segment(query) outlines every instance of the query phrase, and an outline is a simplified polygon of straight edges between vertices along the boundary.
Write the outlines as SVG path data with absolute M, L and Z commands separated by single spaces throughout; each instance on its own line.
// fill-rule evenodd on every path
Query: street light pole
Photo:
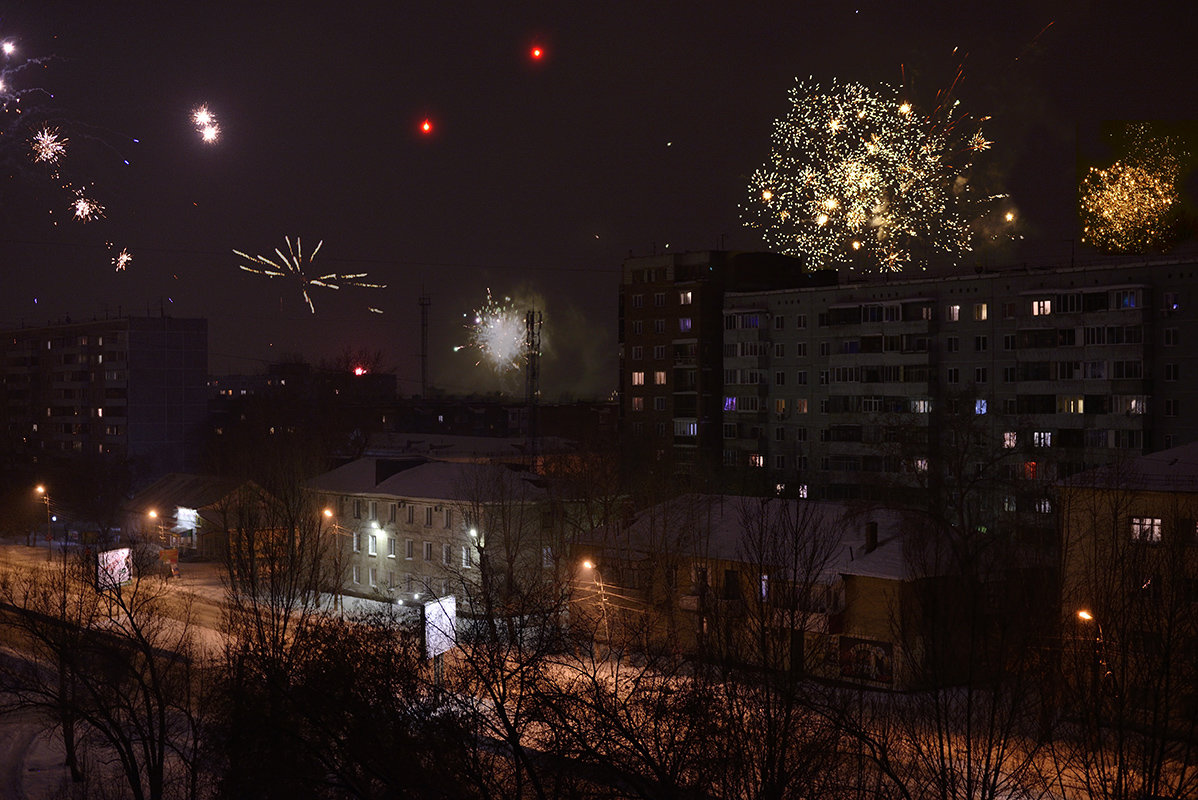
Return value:
M 610 651 L 611 647 L 610 630 L 608 618 L 607 601 L 605 589 L 600 571 L 597 565 L 589 560 L 585 560 L 582 565 L 585 568 L 592 571 L 599 595 L 602 619 L 604 628 L 605 641 Z
M 47 561 L 52 560 L 52 534 L 51 521 L 50 498 L 44 485 L 39 484 L 35 490 L 45 504 L 46 508 L 47 540 L 48 552 Z

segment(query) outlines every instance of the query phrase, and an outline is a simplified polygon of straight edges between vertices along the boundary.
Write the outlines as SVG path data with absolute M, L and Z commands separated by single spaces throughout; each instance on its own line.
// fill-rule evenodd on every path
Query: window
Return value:
M 1168 363 L 1164 365 L 1164 380 L 1171 382 L 1179 380 L 1179 365 L 1176 363 Z
M 735 439 L 738 435 L 736 423 L 723 423 L 722 428 L 722 432 L 723 438 L 730 439 Z
M 775 414 L 780 417 L 785 417 L 787 401 L 782 398 L 775 398 Z
M 987 319 L 988 307 L 986 303 L 975 303 L 973 309 L 973 319 L 976 321 L 983 321 Z
M 1052 443 L 1052 431 L 1035 431 L 1033 434 L 1033 447 L 1051 447 Z
M 1036 500 L 1035 509 L 1036 512 L 1042 514 L 1048 514 L 1052 513 L 1051 502 L 1048 498 L 1040 498 Z
M 654 319 L 654 334 L 664 334 L 666 327 L 664 319 Z
M 954 336 L 950 336 L 945 338 L 945 346 L 946 352 L 959 352 L 959 337 Z
M 666 371 L 662 370 L 654 371 L 654 381 L 655 385 L 666 385 Z
M 654 303 L 653 303 L 655 307 L 664 307 L 665 303 L 665 296 L 664 292 L 654 293 Z
M 1164 414 L 1169 417 L 1174 417 L 1178 416 L 1178 401 L 1173 398 L 1168 398 L 1164 400 Z
M 377 536 L 373 535 L 367 535 L 368 555 L 373 556 L 377 556 Z
M 644 410 L 644 397 L 632 397 L 632 410 L 635 412 L 639 412 Z
M 692 291 L 688 290 L 682 290 L 679 294 L 680 305 L 691 305 L 693 301 Z
M 785 317 L 779 314 L 773 317 L 773 326 L 774 330 L 783 330 L 785 327 Z
M 359 532 L 354 532 L 352 535 L 352 550 L 355 552 L 360 552 L 361 548 L 361 542 L 362 534 Z
M 632 297 L 632 308 L 643 308 L 644 304 L 644 294 L 633 294 Z
M 808 413 L 808 398 L 796 398 L 794 401 L 794 414 L 804 414 Z
M 750 454 L 748 459 L 750 467 L 764 467 L 764 456 L 760 454 Z
M 1016 349 L 1016 342 L 1017 338 L 1015 334 L 1004 334 L 1003 339 L 1003 349 L 1006 351 L 1012 351 Z
M 827 357 L 830 353 L 830 342 L 826 341 L 821 341 L 819 344 L 819 353 L 821 357 Z
M 1137 517 L 1131 517 L 1131 535 L 1133 541 L 1144 543 L 1157 543 L 1161 542 L 1162 522 L 1161 518 Z
M 378 520 L 377 511 L 377 501 L 369 501 L 369 520 Z
M 776 371 L 775 374 L 774 386 L 781 386 L 785 385 L 785 371 Z
M 779 471 L 785 470 L 786 466 L 786 457 L 783 455 L 775 455 L 775 461 L 774 468 Z
M 1139 307 L 1138 300 L 1138 290 L 1132 289 L 1126 290 L 1118 290 L 1114 292 L 1114 309 L 1134 309 Z
M 1164 346 L 1171 347 L 1178 345 L 1178 328 L 1166 328 L 1163 333 L 1164 339 Z
M 987 399 L 977 399 L 975 402 L 975 415 L 986 415 L 988 408 Z
M 644 331 L 644 325 L 642 320 L 634 320 L 632 324 L 632 331 L 634 335 L 638 336 L 643 335 Z
M 931 400 L 918 397 L 910 401 L 910 409 L 912 413 L 930 413 Z
M 797 357 L 807 357 L 807 346 L 806 342 L 800 342 L 795 345 L 796 349 L 796 353 L 795 353 Z
M 688 317 L 681 317 L 679 320 L 679 328 L 680 332 L 690 332 L 692 329 L 692 318 Z
M 662 412 L 666 411 L 666 398 L 662 397 L 654 397 L 653 402 L 654 410 L 658 412 Z
M 451 545 L 446 543 L 447 544 L 443 544 L 442 563 L 447 566 L 451 564 L 452 558 L 452 549 Z
M 807 385 L 808 381 L 808 376 L 807 371 L 801 370 L 796 373 L 796 383 L 799 385 Z
M 947 368 L 947 383 L 951 384 L 955 384 L 959 383 L 959 368 Z
M 786 431 L 784 427 L 779 426 L 774 429 L 774 441 L 781 442 L 785 441 L 785 435 Z
M 423 544 L 423 553 L 424 561 L 429 562 L 433 561 L 433 542 L 429 541 L 425 541 Z
M 1017 372 L 1017 368 L 1012 366 L 1003 367 L 1003 383 L 1012 383 L 1016 381 Z
M 959 320 L 960 310 L 960 305 L 948 305 L 945 309 L 945 320 L 947 321 L 954 322 Z
M 796 329 L 807 329 L 807 316 L 804 314 L 800 314 L 796 316 Z
M 414 558 L 414 540 L 410 539 L 405 539 L 405 559 L 410 560 Z
M 471 565 L 471 560 L 470 545 L 461 545 L 461 568 L 469 568 Z
M 653 351 L 653 358 L 656 360 L 664 360 L 666 356 L 666 349 L 665 345 L 655 345 Z
M 774 358 L 785 358 L 785 344 L 780 342 L 774 344 Z M 776 320 L 784 319 L 781 317 L 777 317 Z
M 975 368 L 975 383 L 980 384 L 988 383 L 988 368 L 984 367 Z
M 425 509 L 425 518 L 424 525 L 427 527 L 431 527 L 433 524 L 433 507 L 428 505 Z
M 398 504 L 392 502 L 389 507 L 389 522 L 394 523 L 397 521 Z
M 634 371 L 632 374 L 632 385 L 637 386 L 643 386 L 645 381 L 645 371 Z
M 1047 299 L 1032 300 L 1031 311 L 1033 316 L 1044 316 L 1052 314 L 1052 301 Z
M 361 583 L 361 570 L 360 565 L 353 565 L 351 570 L 352 578 L 352 583 L 356 585 Z
M 988 348 L 988 337 L 984 335 L 979 336 L 975 336 L 975 351 L 980 352 L 985 352 Z
M 444 528 L 449 529 L 452 527 L 452 509 L 446 508 L 444 511 Z
M 353 514 L 354 519 L 362 519 L 362 501 L 359 499 L 354 499 Z
M 396 539 L 392 537 L 388 537 L 388 558 L 396 558 Z
M 377 567 L 370 567 L 368 571 L 369 581 L 369 585 L 373 587 L 377 586 Z
M 631 357 L 633 361 L 638 361 L 643 359 L 643 346 L 639 345 L 632 346 Z
M 726 412 L 733 412 L 737 411 L 737 397 L 724 396 L 723 410 Z
M 1009 431 L 1003 433 L 1003 448 L 1010 449 L 1017 447 L 1018 437 L 1017 432 Z

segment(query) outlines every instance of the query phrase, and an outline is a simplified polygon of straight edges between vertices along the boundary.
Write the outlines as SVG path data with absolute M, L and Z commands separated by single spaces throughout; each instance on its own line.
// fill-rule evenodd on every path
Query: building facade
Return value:
M 725 291 L 803 285 L 835 278 L 834 272 L 818 276 L 804 272 L 798 259 L 767 253 L 740 253 L 723 250 L 631 258 L 624 262 L 619 298 L 620 374 L 620 421 L 624 439 L 657 460 L 672 460 L 684 472 L 714 465 L 720 446 L 720 405 L 722 401 L 722 310 Z
M 722 460 L 725 467 L 759 469 L 772 482 L 795 485 L 817 497 L 870 498 L 881 487 L 919 484 L 930 464 L 961 445 L 945 433 L 965 421 L 972 437 L 983 437 L 1006 455 L 1008 475 L 1043 482 L 1121 458 L 1198 440 L 1198 349 L 1198 262 L 1145 262 L 1045 270 L 1022 269 L 936 278 L 848 283 L 835 286 L 727 294 L 724 306 Z
M 207 320 L 160 317 L 123 317 L 111 319 L 7 330 L 0 341 L 0 404 L 10 464 L 25 465 L 86 454 L 107 456 L 132 462 L 135 474 L 144 482 L 167 472 L 193 469 L 198 461 L 207 414 Z

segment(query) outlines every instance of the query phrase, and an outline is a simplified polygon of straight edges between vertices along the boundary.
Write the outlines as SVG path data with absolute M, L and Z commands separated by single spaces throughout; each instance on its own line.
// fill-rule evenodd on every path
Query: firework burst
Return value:
M 55 164 L 66 154 L 66 149 L 69 139 L 60 135 L 58 130 L 44 127 L 30 140 L 32 157 L 35 162 Z
M 769 161 L 750 177 L 749 202 L 741 207 L 746 225 L 759 229 L 770 247 L 806 259 L 810 268 L 869 265 L 883 271 L 898 271 L 909 265 L 926 266 L 919 253 L 935 251 L 958 254 L 969 250 L 974 205 L 987 205 L 994 197 L 973 201 L 966 176 L 973 154 L 991 147 L 978 128 L 967 133 L 961 119 L 952 119 L 958 103 L 942 104 L 930 115 L 922 116 L 891 87 L 869 88 L 860 84 L 840 84 L 834 81 L 826 90 L 813 83 L 800 82 L 791 90 L 788 114 L 775 122 Z
M 469 344 L 454 347 L 455 352 L 468 348 L 477 350 L 479 354 L 476 366 L 484 361 L 497 373 L 505 373 L 520 369 L 527 359 L 526 329 L 524 317 L 517 309 L 510 297 L 504 297 L 502 301 L 496 300 L 488 288 L 486 303 L 471 315 L 464 315 L 468 320 L 465 326 L 469 332 Z
M 120 252 L 113 256 L 111 261 L 116 271 L 125 271 L 127 267 L 133 259 L 132 255 L 127 249 L 122 248 Z
M 1133 253 L 1166 247 L 1174 232 L 1173 221 L 1179 206 L 1179 185 L 1182 161 L 1187 155 L 1169 139 L 1150 136 L 1147 126 L 1128 127 L 1128 153 L 1105 169 L 1091 168 L 1081 183 L 1078 201 L 1084 242 L 1109 252 Z
M 197 132 L 205 143 L 213 143 L 218 140 L 220 133 L 220 129 L 214 114 L 205 106 L 200 106 L 193 110 L 192 115 L 192 122 Z
M 75 189 L 75 198 L 71 205 L 71 209 L 75 219 L 85 223 L 97 220 L 104 216 L 104 206 L 93 199 L 86 196 L 81 189 Z
M 305 258 L 300 237 L 297 237 L 293 245 L 289 237 L 285 237 L 287 254 L 275 247 L 274 256 L 252 255 L 234 249 L 234 254 L 243 258 L 250 263 L 238 265 L 242 270 L 272 278 L 283 278 L 293 280 L 299 283 L 303 297 L 311 312 L 315 313 L 314 304 L 308 292 L 310 286 L 336 290 L 348 286 L 373 289 L 384 289 L 386 285 L 364 281 L 368 273 L 354 273 L 350 274 L 328 273 L 313 277 L 306 273 L 305 266 L 310 266 L 323 245 L 323 239 Z

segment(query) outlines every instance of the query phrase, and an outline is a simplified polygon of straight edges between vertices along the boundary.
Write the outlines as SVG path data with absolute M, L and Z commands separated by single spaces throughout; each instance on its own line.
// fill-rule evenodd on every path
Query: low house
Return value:
M 449 462 L 415 456 L 400 458 L 360 458 L 310 480 L 307 485 L 328 526 L 345 543 L 339 549 L 344 586 L 347 592 L 384 599 L 415 599 L 452 594 L 464 599 L 457 604 L 461 613 L 469 615 L 483 559 L 509 576 L 531 578 L 555 566 L 561 543 L 557 512 L 538 476 L 516 465 L 461 461 Z
M 639 646 L 673 647 L 768 669 L 791 669 L 822 678 L 896 690 L 909 685 L 920 652 L 916 584 L 934 577 L 906 545 L 905 520 L 898 512 L 811 501 L 701 495 L 686 495 L 633 514 L 621 524 L 596 530 L 579 549 L 577 581 L 589 611 L 602 621 L 598 634 L 615 638 L 638 626 Z
M 179 548 L 192 551 L 204 558 L 222 558 L 225 552 L 230 511 L 244 502 L 247 493 L 257 493 L 252 484 L 220 477 L 182 473 L 169 473 L 139 492 L 124 504 L 123 529 L 127 535 L 155 543 L 165 548 Z

